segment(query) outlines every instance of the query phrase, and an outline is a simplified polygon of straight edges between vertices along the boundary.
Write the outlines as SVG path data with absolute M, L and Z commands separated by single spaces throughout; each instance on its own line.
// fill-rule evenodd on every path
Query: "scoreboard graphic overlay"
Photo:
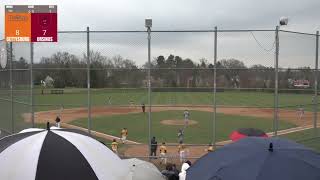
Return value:
M 57 42 L 57 5 L 34 5 L 36 6 L 30 5 L 5 5 L 5 38 L 7 42 Z

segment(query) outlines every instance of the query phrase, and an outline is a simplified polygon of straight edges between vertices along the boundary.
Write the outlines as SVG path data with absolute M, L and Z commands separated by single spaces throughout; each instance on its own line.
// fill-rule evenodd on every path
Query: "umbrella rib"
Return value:
M 263 168 L 265 165 L 265 163 L 269 155 L 267 155 L 264 160 L 263 163 L 263 165 L 260 169 L 260 170 L 255 179 L 257 180 L 260 178 L 258 178 L 261 174 L 262 173 L 262 169 L 265 169 Z

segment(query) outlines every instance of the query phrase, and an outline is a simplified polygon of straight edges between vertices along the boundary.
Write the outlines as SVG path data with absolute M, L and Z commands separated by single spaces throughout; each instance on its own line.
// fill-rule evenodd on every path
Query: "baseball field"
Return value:
M 151 118 L 151 135 L 156 137 L 159 142 L 176 143 L 178 130 L 183 127 L 183 111 L 186 109 L 190 111 L 190 119 L 193 123 L 188 126 L 185 131 L 185 142 L 192 144 L 207 144 L 213 141 L 213 94 L 209 92 L 151 92 L 152 109 Z M 148 102 L 147 91 L 144 89 L 91 89 L 92 123 L 91 122 L 92 130 L 108 135 L 108 142 L 114 137 L 119 137 L 121 129 L 125 127 L 129 129 L 129 134 L 128 139 L 134 142 L 144 144 L 148 142 Z M 217 119 L 215 128 L 217 141 L 224 141 L 229 139 L 229 135 L 234 129 L 245 127 L 252 127 L 261 129 L 267 132 L 271 132 L 273 128 L 273 110 L 274 94 L 265 92 L 226 91 L 217 93 L 216 98 L 218 107 L 217 110 Z M 42 95 L 38 89 L 35 98 L 35 118 L 37 123 L 54 122 L 55 116 L 60 115 L 63 123 L 83 128 L 88 128 L 87 101 L 87 94 L 86 89 L 64 89 L 64 94 L 53 94 L 47 89 Z M 279 130 L 311 125 L 313 113 L 312 94 L 279 93 Z M 142 113 L 141 106 L 142 102 L 146 104 L 146 113 Z M 302 107 L 305 111 L 301 119 L 298 109 Z M 28 113 L 24 113 L 23 116 L 24 121 L 29 121 Z M 23 96 L 15 96 L 21 101 L 26 101 Z
M 214 129 L 216 130 L 216 141 L 221 142 L 228 141 L 230 133 L 237 128 L 250 127 L 258 128 L 271 133 L 273 129 L 273 107 L 274 97 L 272 93 L 262 92 L 224 91 L 216 94 L 217 106 L 217 114 L 215 128 L 213 123 L 213 94 L 209 92 L 151 92 L 151 99 L 152 105 L 151 112 L 151 136 L 155 136 L 158 142 L 177 143 L 178 139 L 177 134 L 179 129 L 183 128 L 183 110 L 190 110 L 190 123 L 185 130 L 184 141 L 188 144 L 207 144 L 212 142 Z M 92 122 L 91 127 L 103 141 L 108 143 L 114 138 L 120 136 L 121 129 L 125 127 L 129 130 L 128 138 L 130 142 L 142 145 L 127 147 L 124 154 L 129 155 L 147 155 L 147 146 L 143 145 L 148 142 L 148 102 L 147 91 L 144 89 L 91 89 Z M 73 89 L 64 89 L 64 94 L 51 94 L 49 89 L 46 89 L 42 95 L 39 88 L 36 90 L 34 100 L 35 120 L 38 126 L 42 127 L 47 121 L 54 122 L 56 116 L 61 116 L 62 122 L 65 127 L 79 128 L 84 130 L 88 128 L 87 93 L 86 89 Z M 308 126 L 312 125 L 313 115 L 312 94 L 279 93 L 279 130 L 285 130 Z M 20 104 L 15 104 L 16 109 L 15 111 L 16 127 L 23 127 L 30 122 L 30 107 Z M 285 135 L 292 139 L 297 140 L 309 137 L 308 130 L 301 129 L 291 135 L 286 132 Z M 28 103 L 31 98 L 16 92 L 15 100 Z M 192 148 L 192 151 L 200 151 L 193 156 L 202 155 L 204 146 Z M 142 113 L 141 104 L 146 103 L 146 113 Z M 304 111 L 302 118 L 298 109 L 302 107 Z M 3 111 L 10 103 L 2 103 Z M 309 145 L 314 148 L 320 148 L 316 146 Z

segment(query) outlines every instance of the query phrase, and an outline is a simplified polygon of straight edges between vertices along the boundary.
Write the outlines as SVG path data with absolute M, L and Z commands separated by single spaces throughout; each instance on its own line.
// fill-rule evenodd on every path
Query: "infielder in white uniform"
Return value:
M 190 114 L 188 110 L 185 110 L 184 113 L 184 122 L 185 126 L 187 126 L 189 121 L 189 118 Z
M 298 109 L 297 114 L 298 112 L 299 120 L 302 120 L 304 114 L 304 110 L 303 106 L 300 106 Z

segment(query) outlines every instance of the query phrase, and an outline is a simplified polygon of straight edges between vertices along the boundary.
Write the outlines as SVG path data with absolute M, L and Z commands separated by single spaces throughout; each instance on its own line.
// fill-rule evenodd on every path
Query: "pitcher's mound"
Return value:
M 172 125 L 181 126 L 185 125 L 184 120 L 174 119 L 172 120 L 163 120 L 162 119 L 161 124 L 168 125 Z M 188 123 L 188 125 L 193 125 L 198 123 L 198 122 L 193 120 L 189 120 Z

